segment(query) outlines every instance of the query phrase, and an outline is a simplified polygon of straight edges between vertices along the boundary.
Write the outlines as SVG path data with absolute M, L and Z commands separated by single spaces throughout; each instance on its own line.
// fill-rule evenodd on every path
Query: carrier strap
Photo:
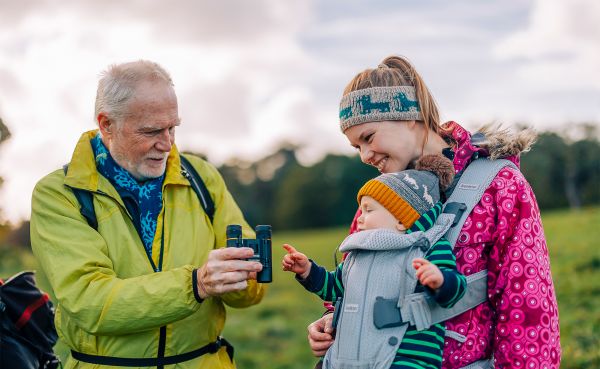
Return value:
M 381 312 L 385 312 L 380 319 L 380 324 L 387 326 L 393 326 L 397 324 L 407 323 L 416 326 L 417 330 L 424 330 L 434 324 L 443 322 L 475 307 L 487 300 L 487 270 L 483 270 L 466 277 L 467 284 L 465 295 L 452 308 L 444 308 L 438 305 L 428 292 L 413 293 L 406 296 L 402 302 L 391 300 L 376 301 Z M 466 219 L 500 170 L 506 167 L 518 169 L 513 163 L 506 159 L 490 160 L 486 158 L 480 158 L 471 163 L 462 174 L 452 194 L 446 203 L 443 212 L 455 214 L 455 218 L 451 227 L 445 236 L 454 248 L 461 229 Z M 399 314 L 393 311 L 399 309 Z
M 491 160 L 488 158 L 479 158 L 468 165 L 462 174 L 458 182 L 451 195 L 448 199 L 444 207 L 444 212 L 455 211 L 454 208 L 463 204 L 462 212 L 458 213 L 452 228 L 447 232 L 445 237 L 450 243 L 454 247 L 463 225 L 469 215 L 473 209 L 479 202 L 483 194 L 490 185 L 499 172 L 506 167 L 510 167 L 518 170 L 515 164 L 508 160 L 504 159 Z
M 225 347 L 230 360 L 233 361 L 234 349 L 232 345 L 224 338 L 218 337 L 216 341 L 208 344 L 196 350 L 182 354 L 171 356 L 152 358 L 124 358 L 107 356 L 103 356 L 87 354 L 71 350 L 72 357 L 79 361 L 93 364 L 113 366 L 132 367 L 149 367 L 175 364 L 185 362 L 209 353 L 213 354 L 217 352 L 221 347 Z

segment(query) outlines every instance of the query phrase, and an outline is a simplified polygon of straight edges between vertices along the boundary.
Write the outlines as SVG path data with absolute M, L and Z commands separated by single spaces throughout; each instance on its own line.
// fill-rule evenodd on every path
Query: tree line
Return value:
M 304 166 L 299 163 L 295 154 L 298 148 L 291 145 L 282 145 L 279 150 L 255 162 L 248 162 L 238 158 L 218 167 L 231 191 L 250 224 L 271 224 L 276 229 L 298 229 L 350 225 L 357 208 L 356 193 L 367 180 L 379 174 L 376 169 L 361 163 L 357 155 L 351 156 L 328 154 L 320 161 L 311 166 Z M 532 150 L 521 155 L 521 169 L 534 190 L 540 209 L 577 208 L 588 205 L 600 204 L 600 150 L 599 133 L 597 124 L 570 125 L 561 132 L 546 131 L 540 133 Z
M 218 168 L 231 192 L 251 225 L 270 224 L 277 230 L 315 228 L 350 225 L 357 208 L 356 193 L 367 180 L 379 174 L 375 168 L 362 164 L 357 154 L 352 156 L 328 154 L 320 161 L 310 166 L 304 166 L 295 158 L 299 147 L 283 143 L 277 151 L 253 162 L 234 158 Z M 549 131 L 541 132 L 532 150 L 521 157 L 521 169 L 534 190 L 539 205 L 542 210 L 562 208 L 575 208 L 600 204 L 600 132 L 597 124 L 580 124 L 567 126 L 562 132 Z M 5 222 L 0 222 L 0 246 L 29 246 L 29 221 L 15 226 Z M 0 144 L 11 135 L 0 118 Z

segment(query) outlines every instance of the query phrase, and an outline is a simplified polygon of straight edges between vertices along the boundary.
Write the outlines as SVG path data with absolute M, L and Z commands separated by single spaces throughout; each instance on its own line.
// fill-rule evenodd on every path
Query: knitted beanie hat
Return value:
M 383 174 L 367 182 L 359 191 L 357 197 L 359 204 L 363 196 L 370 196 L 392 213 L 408 230 L 420 216 L 432 208 L 440 199 L 440 191 L 444 190 L 451 184 L 454 177 L 454 168 L 452 162 L 442 155 L 425 155 L 416 162 L 415 169 L 405 170 L 400 172 Z

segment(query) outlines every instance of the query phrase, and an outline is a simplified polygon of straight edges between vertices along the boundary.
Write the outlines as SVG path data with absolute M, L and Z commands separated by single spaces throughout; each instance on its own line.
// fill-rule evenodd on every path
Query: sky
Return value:
M 283 143 L 299 145 L 299 159 L 309 166 L 329 152 L 351 154 L 353 150 L 338 129 L 337 110 L 342 91 L 353 76 L 366 68 L 374 68 L 388 55 L 408 56 L 422 75 L 440 107 L 444 120 L 455 120 L 472 129 L 484 123 L 499 122 L 509 126 L 524 122 L 539 130 L 554 129 L 581 122 L 600 122 L 600 2 L 596 0 L 412 1 L 384 0 L 267 0 L 237 1 L 175 0 L 165 1 L 143 0 L 0 0 L 0 115 L 13 136 L 0 147 L 0 176 L 5 180 L 0 190 L 1 218 L 15 223 L 30 217 L 31 192 L 37 180 L 69 161 L 75 144 L 82 132 L 95 128 L 94 101 L 99 74 L 111 64 L 141 59 L 156 61 L 171 73 L 178 98 L 182 124 L 175 133 L 178 149 L 204 153 L 216 166 L 236 156 L 253 161 L 273 152 Z

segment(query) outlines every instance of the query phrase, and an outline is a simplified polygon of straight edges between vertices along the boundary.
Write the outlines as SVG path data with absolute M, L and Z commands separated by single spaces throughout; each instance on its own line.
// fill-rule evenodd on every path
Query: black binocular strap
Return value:
M 217 352 L 221 347 L 225 347 L 230 360 L 233 361 L 234 349 L 232 345 L 224 338 L 218 337 L 216 341 L 208 344 L 196 350 L 182 354 L 172 356 L 152 358 L 125 358 L 105 356 L 93 355 L 83 353 L 71 350 L 71 354 L 73 358 L 79 361 L 87 363 L 112 366 L 135 367 L 170 365 L 185 362 L 209 353 L 213 354 Z

